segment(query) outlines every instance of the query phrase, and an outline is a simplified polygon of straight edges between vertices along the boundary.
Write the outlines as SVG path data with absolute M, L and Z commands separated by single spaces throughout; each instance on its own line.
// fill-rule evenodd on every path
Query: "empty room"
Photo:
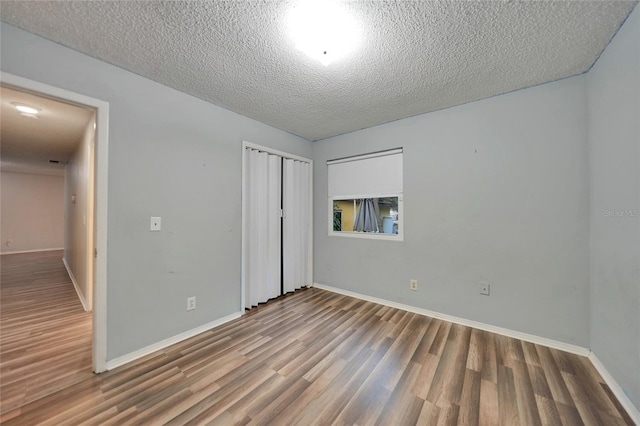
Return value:
M 376 1 L 372 0 L 174 1 L 1 1 L 0 8 L 2 249 L 0 259 L 0 423 L 10 425 L 147 424 L 290 425 L 640 425 L 640 10 L 635 1 Z M 59 138 L 72 124 L 61 110 L 83 111 L 78 134 Z M 62 144 L 78 147 L 60 161 L 51 157 Z M 80 169 L 82 192 L 73 186 Z M 81 231 L 79 247 L 71 228 Z

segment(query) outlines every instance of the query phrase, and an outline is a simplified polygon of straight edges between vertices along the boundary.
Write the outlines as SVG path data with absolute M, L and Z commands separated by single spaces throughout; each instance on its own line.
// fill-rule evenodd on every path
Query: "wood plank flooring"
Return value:
M 236 320 L 106 373 L 88 376 L 83 380 L 3 413 L 2 422 L 7 425 L 149 424 L 272 425 L 296 424 L 305 425 L 623 425 L 633 425 L 588 359 L 526 342 L 312 288 L 269 303 Z M 2 381 L 6 378 L 3 364 Z
M 91 377 L 91 314 L 84 311 L 62 261 L 63 251 L 54 251 L 0 256 L 0 413 L 4 413 Z

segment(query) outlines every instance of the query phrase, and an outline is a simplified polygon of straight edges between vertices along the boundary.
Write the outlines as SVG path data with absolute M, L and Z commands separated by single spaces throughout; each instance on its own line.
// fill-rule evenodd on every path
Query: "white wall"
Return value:
M 92 211 L 90 207 L 93 194 L 91 182 L 92 162 L 92 148 L 95 139 L 94 120 L 92 119 L 87 124 L 83 136 L 65 169 L 65 196 L 64 200 L 65 216 L 64 258 L 73 276 L 84 305 L 87 309 L 91 309 L 92 283 L 91 275 L 92 267 L 88 254 L 93 248 L 88 246 L 89 238 L 93 233 Z M 75 203 L 71 200 L 75 194 Z
M 0 252 L 5 253 L 49 249 L 59 249 L 63 248 L 64 230 L 64 210 L 63 206 L 64 188 L 64 176 L 59 176 L 10 172 L 2 171 L 0 175 L 0 228 L 1 237 Z M 11 244 L 6 243 L 10 238 Z
M 582 346 L 589 346 L 588 155 L 587 146 L 585 76 L 568 79 L 339 136 L 314 143 L 314 273 L 316 282 L 389 300 Z M 378 241 L 327 236 L 327 160 L 400 146 L 404 148 L 404 242 Z M 481 280 L 491 283 L 490 297 L 480 295 L 478 284 Z M 409 291 L 409 281 L 413 278 L 419 281 L 419 292 Z
M 109 151 L 107 309 L 107 361 L 237 312 L 240 305 L 241 241 L 241 155 L 243 140 L 310 158 L 311 142 L 216 106 L 26 32 L 2 23 L 1 32 L 0 66 L 3 71 L 109 102 Z M 149 232 L 150 216 L 162 216 L 162 232 Z M 197 296 L 197 310 L 186 312 L 186 297 Z
M 594 353 L 625 391 L 636 407 L 640 409 L 640 10 L 637 6 L 588 75 L 590 171 L 591 183 L 591 346 Z

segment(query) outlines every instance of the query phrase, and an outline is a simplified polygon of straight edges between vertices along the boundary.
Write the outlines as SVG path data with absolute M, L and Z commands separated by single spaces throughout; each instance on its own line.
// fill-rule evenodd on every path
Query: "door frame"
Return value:
M 301 161 L 309 164 L 310 168 L 309 173 L 310 177 L 309 182 L 309 234 L 308 251 L 309 249 L 308 269 L 313 281 L 313 160 L 268 147 L 252 143 L 247 141 L 243 141 L 242 146 L 242 208 L 241 212 L 242 220 L 241 230 L 242 238 L 241 269 L 241 286 L 240 309 L 241 314 L 245 315 L 245 306 L 244 304 L 246 292 L 245 272 L 246 247 L 245 243 L 247 214 L 246 209 L 247 180 L 246 176 L 247 172 L 246 168 L 247 160 L 247 148 L 255 149 L 289 159 Z
M 89 107 L 96 111 L 96 129 L 94 143 L 94 196 L 95 204 L 93 224 L 94 228 L 91 232 L 95 234 L 94 247 L 90 249 L 95 251 L 93 274 L 92 345 L 92 368 L 94 372 L 99 373 L 107 370 L 107 264 L 107 241 L 108 155 L 109 103 L 105 101 L 4 72 L 0 72 L 0 82 L 3 86 L 45 97 L 61 100 L 68 103 Z

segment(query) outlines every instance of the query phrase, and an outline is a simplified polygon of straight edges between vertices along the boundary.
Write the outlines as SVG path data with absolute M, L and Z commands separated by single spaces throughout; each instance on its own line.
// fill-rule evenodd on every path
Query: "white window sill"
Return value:
M 331 237 L 338 237 L 355 238 L 376 240 L 380 240 L 400 242 L 403 241 L 403 234 L 392 234 L 376 233 L 354 232 L 345 232 L 347 231 L 337 232 L 333 231 L 328 234 Z

